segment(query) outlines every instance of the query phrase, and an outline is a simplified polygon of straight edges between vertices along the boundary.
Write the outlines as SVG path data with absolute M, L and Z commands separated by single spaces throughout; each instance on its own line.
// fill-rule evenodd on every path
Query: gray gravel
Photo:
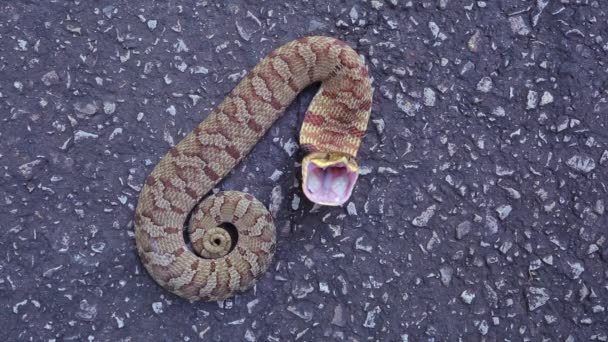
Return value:
M 41 341 L 226 341 L 344 340 L 349 341 L 489 340 L 556 341 L 608 340 L 608 220 L 605 208 L 608 197 L 608 3 L 599 0 L 473 1 L 444 0 L 339 2 L 228 1 L 224 2 L 175 0 L 171 2 L 58 0 L 39 5 L 31 1 L 0 2 L 0 114 L 0 340 Z M 296 133 L 315 88 L 305 91 L 253 152 L 219 188 L 250 191 L 272 208 L 280 235 L 275 264 L 252 291 L 220 303 L 189 303 L 159 288 L 143 270 L 133 240 L 133 211 L 144 178 L 163 154 L 207 115 L 262 56 L 281 44 L 309 33 L 339 37 L 357 49 L 369 64 L 376 88 L 372 119 L 360 155 L 363 171 L 351 201 L 343 208 L 315 207 L 300 192 Z

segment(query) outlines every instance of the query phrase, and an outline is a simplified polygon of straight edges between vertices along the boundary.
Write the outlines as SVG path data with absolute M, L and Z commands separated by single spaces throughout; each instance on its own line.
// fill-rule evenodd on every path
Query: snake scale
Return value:
M 307 154 L 302 161 L 303 191 L 311 201 L 326 205 L 342 205 L 349 197 L 358 175 L 358 167 L 355 158 L 369 119 L 373 91 L 367 68 L 355 51 L 342 41 L 332 38 L 316 36 L 301 38 L 288 43 L 273 51 L 258 63 L 238 84 L 217 108 L 164 156 L 145 180 L 135 213 L 135 235 L 138 254 L 151 277 L 166 290 L 190 300 L 220 300 L 250 288 L 269 266 L 276 248 L 276 232 L 272 216 L 262 203 L 249 194 L 234 191 L 218 192 L 203 199 L 248 153 L 302 89 L 315 82 L 322 82 L 305 115 L 300 134 L 300 146 Z M 184 237 L 184 226 L 189 231 L 190 246 Z M 236 235 L 226 228 L 226 222 L 236 228 Z

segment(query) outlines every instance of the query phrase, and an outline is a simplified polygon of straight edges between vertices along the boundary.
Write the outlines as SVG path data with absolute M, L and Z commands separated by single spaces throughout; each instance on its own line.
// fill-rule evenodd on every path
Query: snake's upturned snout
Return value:
M 308 154 L 303 160 L 302 165 L 303 184 L 302 184 L 303 192 L 310 201 L 323 205 L 334 206 L 338 206 L 343 204 L 348 200 L 351 195 L 358 176 L 358 166 L 355 160 L 350 156 L 342 153 L 330 152 L 325 153 L 319 152 Z

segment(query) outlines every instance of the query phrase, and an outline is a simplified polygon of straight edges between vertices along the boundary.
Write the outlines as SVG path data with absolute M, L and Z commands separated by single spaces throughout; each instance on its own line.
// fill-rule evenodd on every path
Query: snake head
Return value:
M 358 172 L 359 168 L 355 160 L 352 156 L 343 153 L 333 152 L 315 152 L 307 155 L 302 161 L 303 191 L 307 198 L 311 201 L 322 205 L 335 206 L 343 205 L 350 197 L 358 176 Z

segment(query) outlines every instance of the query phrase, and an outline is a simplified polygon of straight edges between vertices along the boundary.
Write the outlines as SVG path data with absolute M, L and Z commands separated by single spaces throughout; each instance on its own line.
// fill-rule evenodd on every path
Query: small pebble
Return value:
M 423 212 L 418 216 L 412 220 L 412 224 L 417 227 L 425 227 L 427 226 L 430 219 L 434 216 L 436 209 L 436 205 L 431 205 Z
M 449 266 L 442 266 L 440 269 L 440 278 L 443 285 L 447 287 L 450 285 L 453 273 L 453 268 Z
M 56 71 L 55 70 L 51 70 L 43 75 L 41 79 L 41 80 L 45 86 L 50 86 L 59 83 L 59 77 Z
M 590 157 L 586 155 L 574 155 L 566 161 L 567 166 L 568 166 L 576 171 L 583 173 L 589 173 L 595 169 L 595 161 Z
M 375 328 L 376 326 L 376 321 L 375 321 L 379 313 L 381 313 L 381 310 L 379 306 L 375 306 L 372 310 L 368 311 L 367 314 L 365 321 L 363 324 L 364 327 L 369 328 Z
M 477 85 L 477 89 L 482 92 L 487 93 L 492 89 L 493 83 L 491 78 L 486 76 L 486 77 L 481 78 Z
M 475 298 L 476 297 L 475 293 L 471 290 L 467 290 L 469 289 L 462 291 L 461 296 L 460 296 L 464 303 L 469 304 L 471 304 Z
M 527 109 L 533 109 L 537 107 L 538 101 L 538 94 L 536 91 L 530 90 L 529 89 L 527 96 Z
M 470 232 L 472 227 L 472 223 L 469 221 L 465 221 L 457 225 L 456 232 L 456 237 L 459 241 L 460 240 Z
M 427 106 L 431 107 L 435 105 L 436 99 L 436 94 L 434 90 L 430 88 L 424 88 L 424 93 L 423 102 L 425 106 Z
M 540 106 L 543 106 L 548 104 L 553 103 L 554 99 L 551 93 L 547 91 L 544 91 L 540 101 Z
M 511 212 L 512 211 L 512 207 L 509 205 L 500 205 L 496 210 L 498 214 L 500 219 L 503 220 L 507 218 Z
M 533 311 L 546 304 L 549 299 L 549 295 L 547 289 L 543 288 L 535 287 L 529 287 L 527 290 L 526 295 L 529 311 Z
M 152 307 L 153 311 L 157 314 L 159 314 L 163 313 L 163 303 L 161 302 L 154 302 L 153 304 L 152 302 Z
M 528 25 L 527 25 L 523 16 L 514 16 L 509 18 L 509 20 L 512 32 L 519 35 L 524 36 L 529 34 L 530 32 Z

